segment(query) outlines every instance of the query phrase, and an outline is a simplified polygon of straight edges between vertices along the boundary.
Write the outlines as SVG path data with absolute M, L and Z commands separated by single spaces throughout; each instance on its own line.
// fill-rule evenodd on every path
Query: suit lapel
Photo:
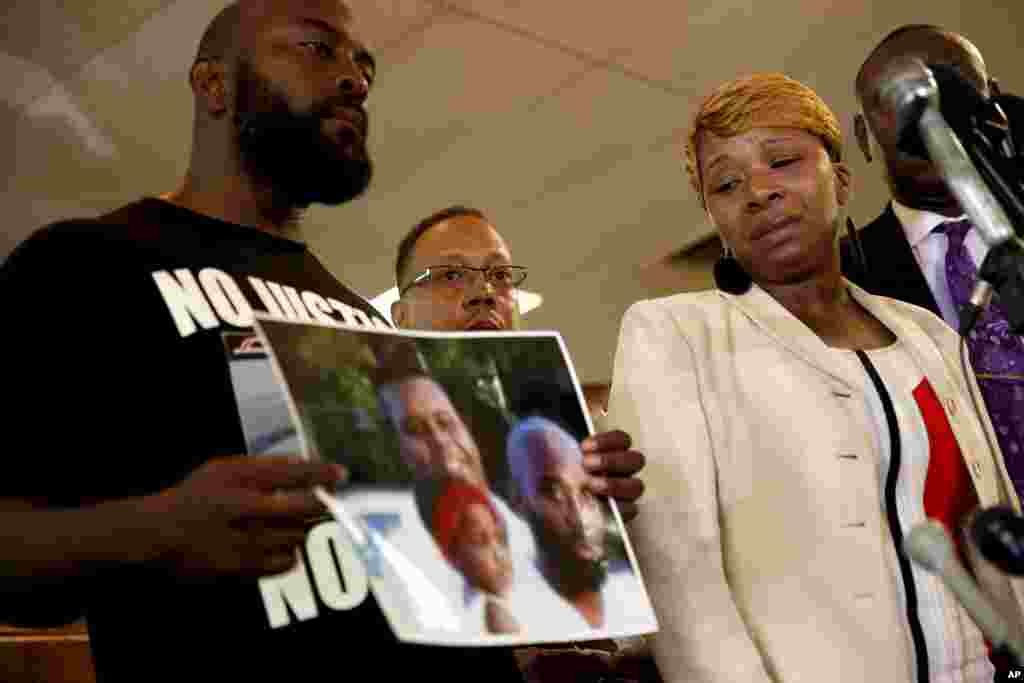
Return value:
M 869 282 L 865 288 L 871 292 L 927 308 L 941 317 L 941 313 L 916 260 L 897 217 L 889 204 L 879 217 L 860 232 L 860 237 L 866 256 Z

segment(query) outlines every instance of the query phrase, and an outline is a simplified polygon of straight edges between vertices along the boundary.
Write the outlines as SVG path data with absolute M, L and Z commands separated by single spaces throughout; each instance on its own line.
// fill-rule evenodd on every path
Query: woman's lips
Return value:
M 502 328 L 497 323 L 492 320 L 476 320 L 466 327 L 466 331 L 498 331 Z
M 757 241 L 765 237 L 773 234 L 779 231 L 792 226 L 799 222 L 799 217 L 786 217 L 767 222 L 756 227 L 751 234 L 751 241 Z

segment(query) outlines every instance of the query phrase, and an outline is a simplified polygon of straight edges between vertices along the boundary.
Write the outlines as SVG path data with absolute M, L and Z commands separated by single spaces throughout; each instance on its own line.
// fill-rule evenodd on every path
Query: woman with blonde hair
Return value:
M 721 85 L 698 109 L 686 151 L 686 166 L 694 188 L 723 243 L 725 256 L 715 266 L 717 289 L 640 302 L 629 308 L 622 322 L 609 407 L 609 424 L 627 430 L 647 456 L 646 493 L 630 533 L 661 625 L 653 647 L 665 683 L 763 681 L 992 681 L 993 670 L 982 634 L 938 578 L 913 565 L 900 548 L 911 528 L 931 517 L 956 530 L 973 507 L 1008 504 L 1020 509 L 986 416 L 977 417 L 968 394 L 976 382 L 960 373 L 956 333 L 925 309 L 865 293 L 840 273 L 838 233 L 851 192 L 851 171 L 843 164 L 841 134 L 834 114 L 809 87 L 780 74 L 757 74 Z M 978 578 L 1010 619 L 1019 620 L 1021 600 L 1007 578 L 979 564 Z

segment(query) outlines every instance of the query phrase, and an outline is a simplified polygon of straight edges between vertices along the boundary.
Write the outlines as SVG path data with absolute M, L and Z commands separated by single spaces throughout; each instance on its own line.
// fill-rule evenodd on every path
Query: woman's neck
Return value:
M 788 311 L 814 332 L 828 347 L 849 349 L 876 349 L 888 346 L 896 340 L 895 335 L 880 321 L 851 296 L 840 274 L 835 272 L 823 274 L 797 283 L 762 286 L 766 291 Z
M 840 274 L 836 272 L 817 275 L 794 283 L 760 285 L 788 311 L 817 333 L 820 327 L 828 328 L 829 324 L 844 315 L 848 314 L 851 299 Z

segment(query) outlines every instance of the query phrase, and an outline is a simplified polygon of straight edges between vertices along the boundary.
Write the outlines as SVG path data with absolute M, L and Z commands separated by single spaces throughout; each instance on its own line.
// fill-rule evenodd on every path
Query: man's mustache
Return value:
M 324 120 L 334 118 L 345 118 L 354 124 L 363 138 L 366 138 L 368 131 L 368 115 L 363 107 L 333 103 L 328 103 L 319 107 L 311 113 L 299 114 L 286 111 L 263 111 L 240 113 L 235 116 L 240 135 L 248 139 L 265 137 L 269 134 L 289 132 L 298 132 L 310 134 L 319 134 L 320 125 Z

